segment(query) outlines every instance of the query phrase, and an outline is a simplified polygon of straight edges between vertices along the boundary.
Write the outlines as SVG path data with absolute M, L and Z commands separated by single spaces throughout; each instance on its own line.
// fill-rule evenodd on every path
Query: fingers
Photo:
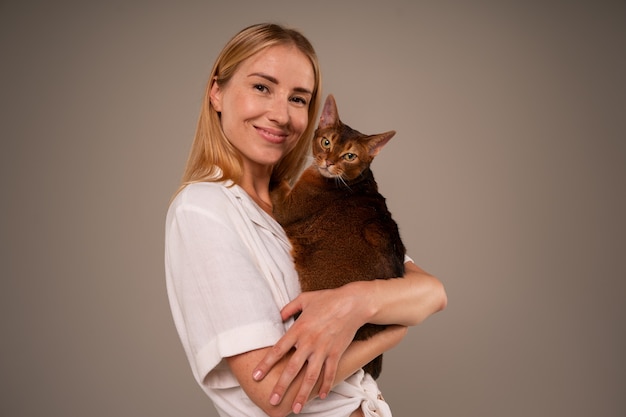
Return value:
M 296 341 L 287 333 L 284 337 L 279 340 L 276 344 L 269 349 L 267 353 L 258 365 L 253 369 L 253 380 L 259 381 L 263 379 L 275 364 L 283 358 L 293 347 Z
M 318 292 L 303 293 L 282 308 L 281 315 L 284 320 L 302 311 L 302 314 L 282 337 L 265 355 L 253 371 L 253 378 L 258 381 L 262 379 L 282 360 L 280 364 L 281 371 L 269 396 L 269 403 L 276 406 L 282 402 L 288 390 L 293 412 L 298 414 L 313 392 L 323 398 L 327 396 L 335 382 L 339 359 L 352 340 L 356 329 L 344 319 L 337 324 L 336 317 L 346 317 L 343 310 L 351 310 L 344 302 L 339 309 L 328 291 L 316 291 Z
M 325 399 L 333 386 L 337 370 L 339 355 L 329 355 L 325 361 L 319 356 L 312 355 L 308 359 L 305 364 L 304 376 L 301 383 L 299 390 L 294 400 L 292 407 L 292 411 L 297 414 L 301 411 L 302 407 L 310 397 L 316 385 L 320 384 L 320 375 L 324 374 L 317 394 L 321 399 Z
M 253 372 L 253 379 L 259 381 L 263 379 L 275 364 L 289 352 L 296 345 L 298 336 L 295 332 L 291 331 L 286 333 L 268 352 L 261 362 L 256 366 Z M 302 311 L 300 297 L 296 297 L 281 310 L 281 314 L 283 321 Z
M 302 311 L 302 301 L 301 303 L 302 294 L 296 298 L 283 307 L 281 311 L 281 317 L 283 321 L 284 321 Z
M 306 364 L 304 371 L 304 376 L 297 394 L 293 402 L 292 409 L 295 414 L 297 414 L 301 411 L 302 407 L 310 397 L 313 390 L 319 379 L 320 374 L 322 371 L 324 360 L 316 360 L 315 356 L 310 356 Z
M 338 365 L 338 358 L 333 357 L 329 357 L 325 362 L 323 371 L 324 371 L 322 382 L 319 391 L 319 397 L 323 399 L 328 395 L 334 383 Z
M 270 396 L 270 404 L 277 405 L 281 402 L 287 390 L 294 380 L 305 366 L 310 354 L 297 349 L 288 361 L 274 387 Z M 308 393 L 303 399 L 301 395 L 302 391 L 299 391 L 298 395 L 294 400 L 294 409 L 298 403 L 300 410 L 308 398 Z M 305 379 L 311 376 L 309 374 L 305 374 Z

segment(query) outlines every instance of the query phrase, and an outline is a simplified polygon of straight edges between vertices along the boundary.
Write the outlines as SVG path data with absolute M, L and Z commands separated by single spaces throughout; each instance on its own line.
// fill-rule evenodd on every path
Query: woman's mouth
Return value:
M 275 144 L 279 144 L 284 142 L 288 138 L 288 134 L 284 131 L 279 129 L 265 128 L 256 126 L 256 129 L 263 138 L 268 141 Z

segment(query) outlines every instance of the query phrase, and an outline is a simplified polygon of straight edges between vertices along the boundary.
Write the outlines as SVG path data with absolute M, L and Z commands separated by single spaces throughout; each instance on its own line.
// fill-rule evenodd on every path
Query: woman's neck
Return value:
M 240 184 L 241 188 L 265 211 L 272 216 L 272 207 L 269 190 L 270 175 L 248 175 L 244 174 Z

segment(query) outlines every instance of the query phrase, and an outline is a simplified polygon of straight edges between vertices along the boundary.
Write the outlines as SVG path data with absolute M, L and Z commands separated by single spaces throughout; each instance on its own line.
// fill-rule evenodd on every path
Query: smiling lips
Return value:
M 272 143 L 276 144 L 280 144 L 284 142 L 288 137 L 288 133 L 282 130 L 278 129 L 266 128 L 255 126 L 256 129 L 263 138 Z

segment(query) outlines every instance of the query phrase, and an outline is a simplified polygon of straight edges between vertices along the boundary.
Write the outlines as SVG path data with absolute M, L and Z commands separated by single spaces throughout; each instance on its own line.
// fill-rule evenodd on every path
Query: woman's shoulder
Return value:
M 181 189 L 177 197 L 180 196 L 182 200 L 186 200 L 209 195 L 216 195 L 223 194 L 224 190 L 227 186 L 224 182 L 197 182 L 186 185 L 182 190 Z
M 186 185 L 175 197 L 170 204 L 170 208 L 178 208 L 182 207 L 193 208 L 200 208 L 205 209 L 209 207 L 216 208 L 226 205 L 229 205 L 232 200 L 232 196 L 236 186 L 230 185 L 223 182 L 199 182 Z

